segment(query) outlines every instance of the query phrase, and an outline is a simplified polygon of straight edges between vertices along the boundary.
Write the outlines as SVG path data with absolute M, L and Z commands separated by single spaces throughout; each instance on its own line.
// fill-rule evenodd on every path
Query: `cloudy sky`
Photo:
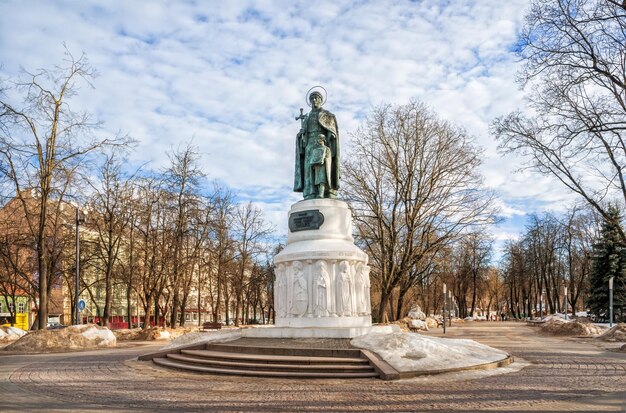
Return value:
M 95 89 L 83 88 L 75 101 L 105 123 L 103 133 L 125 132 L 140 142 L 131 160 L 158 168 L 167 161 L 166 151 L 191 141 L 201 150 L 203 167 L 209 178 L 224 182 L 239 193 L 239 199 L 257 202 L 277 227 L 279 236 L 286 233 L 286 211 L 301 195 L 292 193 L 294 139 L 300 125 L 294 118 L 302 107 L 306 108 L 305 95 L 310 86 L 323 85 L 329 93 L 325 107 L 337 115 L 343 145 L 350 145 L 350 135 L 371 109 L 382 102 L 403 104 L 414 98 L 430 105 L 440 116 L 466 128 L 485 151 L 483 170 L 487 185 L 497 191 L 502 212 L 507 219 L 492 232 L 499 241 L 517 234 L 524 224 L 526 213 L 564 209 L 573 199 L 553 181 L 528 173 L 514 173 L 520 166 L 519 160 L 499 155 L 487 128 L 495 117 L 524 106 L 523 93 L 514 82 L 518 65 L 513 50 L 529 0 L 317 1 L 39 1 L 0 1 L 0 77 L 14 77 L 23 69 L 49 68 L 61 62 L 64 42 L 77 57 L 83 51 L 100 74 L 93 82 Z

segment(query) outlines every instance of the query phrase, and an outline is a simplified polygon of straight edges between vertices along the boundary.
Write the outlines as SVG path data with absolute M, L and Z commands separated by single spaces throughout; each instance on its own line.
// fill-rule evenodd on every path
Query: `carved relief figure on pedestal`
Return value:
M 299 261 L 295 261 L 292 266 L 293 270 L 293 277 L 292 300 L 290 314 L 297 316 L 303 316 L 308 308 L 308 284 L 303 271 L 303 264 Z
M 314 269 L 314 277 L 315 299 L 314 312 L 316 317 L 328 316 L 328 306 L 329 301 L 328 297 L 330 284 L 329 274 L 328 274 L 326 262 L 322 260 L 317 262 Z
M 366 311 L 365 285 L 364 270 L 364 264 L 360 262 L 356 265 L 355 286 L 356 310 L 357 315 L 365 315 Z
M 366 307 L 366 315 L 370 315 L 371 313 L 371 306 L 370 283 L 370 276 L 369 276 L 371 268 L 365 264 L 363 273 L 365 281 L 364 294 L 365 301 Z
M 338 304 L 338 315 L 343 316 L 352 316 L 351 289 L 350 265 L 349 265 L 348 261 L 341 261 L 339 265 L 339 272 L 337 294 L 339 303 Z
M 276 275 L 275 298 L 275 310 L 279 318 L 286 317 L 286 312 L 287 308 L 286 301 L 286 291 L 285 268 L 283 264 L 278 264 L 276 268 Z

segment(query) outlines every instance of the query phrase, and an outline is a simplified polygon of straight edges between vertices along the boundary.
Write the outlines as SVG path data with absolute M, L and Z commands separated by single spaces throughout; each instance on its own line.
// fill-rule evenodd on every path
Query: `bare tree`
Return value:
M 235 234 L 238 266 L 237 271 L 232 280 L 232 284 L 235 295 L 235 324 L 238 325 L 243 318 L 244 292 L 252 279 L 254 279 L 252 272 L 255 258 L 265 251 L 265 238 L 273 231 L 272 227 L 265 222 L 263 216 L 262 211 L 250 203 L 243 205 L 239 205 L 234 214 Z
M 406 285 L 416 285 L 429 270 L 432 257 L 467 230 L 493 222 L 492 194 L 482 188 L 482 178 L 478 172 L 480 153 L 463 130 L 439 119 L 422 104 L 414 102 L 403 106 L 386 105 L 374 110 L 365 123 L 354 135 L 354 146 L 344 165 L 344 195 L 351 203 L 361 243 L 372 259 L 373 286 L 381 293 L 377 319 L 382 322 L 387 321 L 391 295 L 403 280 Z
M 228 284 L 226 275 L 234 257 L 234 243 L 230 233 L 231 225 L 233 221 L 234 198 L 231 192 L 223 188 L 219 187 L 215 189 L 215 199 L 214 206 L 212 239 L 214 240 L 214 252 L 216 268 L 216 279 L 214 283 L 214 292 L 215 298 L 213 306 L 213 322 L 219 322 L 222 318 L 222 310 L 225 310 L 226 323 L 228 323 L 228 303 L 222 307 L 222 302 L 229 297 L 227 288 Z
M 122 171 L 122 161 L 112 154 L 107 154 L 99 171 L 97 182 L 88 181 L 92 191 L 88 204 L 88 208 L 91 212 L 89 227 L 96 236 L 86 241 L 91 244 L 94 257 L 90 261 L 91 266 L 97 269 L 97 274 L 102 274 L 105 293 L 105 302 L 102 316 L 104 325 L 108 326 L 111 313 L 114 280 L 122 281 L 121 253 L 124 239 L 130 226 L 132 215 L 131 210 L 133 177 L 124 177 Z
M 543 174 L 555 177 L 566 187 L 579 195 L 606 220 L 608 216 L 607 200 L 616 197 L 626 203 L 626 183 L 623 172 L 626 162 L 626 144 L 624 138 L 626 127 L 626 3 L 609 0 L 534 0 L 519 39 L 519 56 L 526 62 L 519 75 L 521 85 L 528 89 L 528 99 L 532 114 L 527 116 L 517 112 L 498 119 L 492 125 L 493 133 L 498 137 L 502 151 L 521 154 L 529 160 L 529 166 Z M 621 240 L 626 241 L 626 234 L 620 229 Z
M 12 183 L 15 194 L 22 204 L 23 212 L 27 217 L 27 226 L 34 238 L 37 263 L 39 298 L 38 327 L 44 330 L 47 326 L 48 312 L 48 274 L 49 264 L 48 225 L 50 200 L 54 198 L 62 203 L 60 187 L 64 187 L 63 182 L 80 163 L 86 154 L 105 145 L 119 145 L 128 143 L 128 138 L 99 139 L 89 133 L 97 126 L 86 113 L 73 111 L 69 105 L 71 98 L 76 92 L 76 82 L 81 80 L 88 84 L 95 73 L 84 55 L 76 59 L 67 51 L 64 66 L 59 66 L 52 70 L 40 70 L 34 73 L 26 73 L 27 80 L 20 80 L 15 83 L 17 91 L 22 93 L 23 99 L 22 105 L 10 101 L 6 94 L 0 95 L 0 164 L 6 178 Z M 38 210 L 36 216 L 31 216 L 24 194 L 32 189 L 37 193 Z M 0 91 L 9 87 L 1 84 Z
M 184 239 L 190 230 L 189 223 L 194 210 L 198 208 L 199 201 L 197 196 L 199 181 L 204 175 L 198 167 L 198 154 L 190 144 L 178 149 L 169 154 L 170 160 L 170 166 L 166 171 L 164 177 L 167 189 L 175 198 L 172 207 L 174 231 L 173 246 L 173 256 L 171 279 L 171 289 L 173 297 L 172 310 L 170 316 L 170 323 L 173 327 L 177 321 L 180 304 L 180 289 L 183 278 L 184 268 L 187 263 L 184 260 Z M 184 314 L 180 322 L 184 324 Z

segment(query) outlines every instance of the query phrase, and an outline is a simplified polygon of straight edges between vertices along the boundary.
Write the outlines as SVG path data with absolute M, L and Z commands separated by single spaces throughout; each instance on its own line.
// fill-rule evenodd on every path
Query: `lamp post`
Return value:
M 609 326 L 612 327 L 613 321 L 613 285 L 614 277 L 610 277 L 609 282 Z
M 75 286 L 75 323 L 76 325 L 80 324 L 79 319 L 79 285 L 80 263 L 80 257 L 79 234 L 79 225 L 85 223 L 85 218 L 80 216 L 79 208 L 76 206 L 75 215 L 75 229 L 76 238 L 75 242 L 76 256 L 76 263 Z
M 565 298 L 564 296 L 565 302 L 565 321 L 567 321 L 567 286 L 566 286 L 562 288 L 565 288 Z
M 446 285 L 447 284 L 443 283 L 443 332 L 445 335 L 446 331 L 446 319 L 445 315 L 446 311 Z
M 451 315 L 453 306 L 452 295 L 451 290 L 448 291 L 449 304 L 448 315 L 449 322 L 449 327 L 451 327 Z
M 540 290 L 539 306 L 540 312 L 540 319 L 544 318 L 543 317 L 543 291 L 541 288 Z

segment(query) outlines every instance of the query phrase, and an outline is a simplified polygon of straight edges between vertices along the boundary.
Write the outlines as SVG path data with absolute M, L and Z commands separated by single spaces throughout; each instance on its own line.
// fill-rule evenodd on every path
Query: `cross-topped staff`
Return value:
M 295 118 L 295 120 L 301 120 L 301 132 L 305 131 L 304 130 L 304 121 L 306 117 L 303 112 L 303 108 L 300 108 L 300 115 Z

